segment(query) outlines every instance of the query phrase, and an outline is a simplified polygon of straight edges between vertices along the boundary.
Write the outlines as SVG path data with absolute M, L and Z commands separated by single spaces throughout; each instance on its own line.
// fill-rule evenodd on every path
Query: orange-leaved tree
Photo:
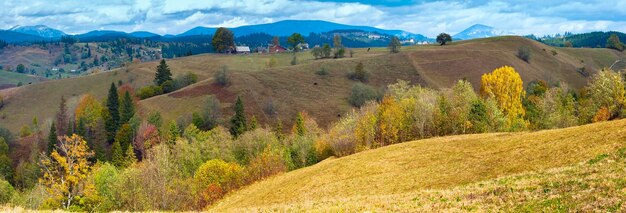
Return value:
M 504 66 L 494 70 L 493 72 L 484 74 L 481 79 L 481 85 L 480 92 L 483 97 L 486 98 L 495 100 L 498 106 L 506 116 L 510 125 L 524 115 L 525 111 L 522 104 L 522 99 L 525 95 L 525 92 L 523 88 L 523 82 L 520 76 L 513 67 L 508 66 Z

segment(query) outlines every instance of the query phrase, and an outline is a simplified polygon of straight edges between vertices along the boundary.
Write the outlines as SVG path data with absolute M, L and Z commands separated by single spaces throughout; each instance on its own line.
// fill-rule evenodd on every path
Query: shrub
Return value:
M 258 180 L 260 180 L 279 173 L 286 172 L 287 170 L 287 164 L 284 159 L 282 150 L 276 147 L 271 146 L 266 148 L 263 152 L 250 161 L 249 165 L 245 169 L 245 180 L 248 184 Z
M 163 91 L 163 93 L 169 93 L 175 91 L 176 89 L 174 81 L 170 80 L 168 80 L 161 84 L 161 87 Z
M 297 65 L 297 58 L 295 54 L 294 55 L 290 63 L 292 65 Z
M 330 58 L 332 50 L 329 44 L 324 44 L 322 48 L 322 54 L 323 58 Z
M 345 54 L 345 48 L 341 47 L 343 48 L 338 48 L 334 53 L 334 58 L 343 58 Z
M 232 155 L 240 164 L 245 165 L 249 164 L 249 162 L 265 150 L 269 146 L 277 146 L 279 142 L 274 133 L 267 130 L 258 128 L 254 130 L 246 132 L 240 136 L 233 142 L 232 147 Z
M 517 54 L 518 58 L 519 58 L 527 62 L 529 62 L 531 57 L 531 51 L 529 47 L 527 46 L 522 46 L 518 48 L 518 52 Z
M 146 99 L 155 96 L 163 94 L 163 90 L 162 87 L 154 85 L 150 85 L 150 86 L 143 87 L 137 92 L 137 96 L 141 99 Z
M 322 48 L 318 46 L 317 46 L 312 49 L 311 48 L 311 53 L 314 57 L 316 59 L 321 58 L 323 57 Z
M 592 121 L 593 123 L 605 121 L 608 121 L 610 117 L 610 113 L 608 109 L 605 107 L 601 107 L 596 113 L 592 119 Z
M 0 95 L 0 109 L 2 109 L 4 105 L 4 100 L 3 96 Z
M 10 201 L 13 196 L 15 192 L 15 191 L 9 182 L 1 178 L 0 179 L 0 204 L 4 204 Z
M 265 114 L 271 117 L 272 117 L 278 114 L 278 110 L 276 104 L 275 104 L 273 99 L 268 99 L 265 103 L 263 107 L 263 110 Z
M 558 55 L 558 52 L 555 50 L 551 50 L 552 55 L 554 56 Z
M 318 162 L 317 157 L 315 150 L 315 137 L 309 134 L 302 136 L 297 135 L 293 135 L 290 139 L 289 143 L 290 145 L 289 149 L 290 153 L 290 157 L 293 162 L 293 168 L 289 169 L 295 169 L 304 167 L 312 165 Z
M 228 74 L 228 68 L 227 66 L 223 66 L 221 71 L 216 72 L 214 77 L 217 83 L 222 86 L 227 86 L 231 83 Z
M 356 107 L 360 107 L 364 105 L 367 101 L 373 100 L 377 100 L 381 98 L 381 94 L 377 90 L 370 86 L 360 83 L 356 83 L 353 87 L 351 91 L 351 94 L 348 99 L 349 103 Z
M 216 186 L 222 189 L 223 192 L 227 192 L 240 186 L 242 182 L 243 171 L 243 167 L 236 163 L 228 163 L 220 159 L 214 159 L 206 162 L 199 167 L 196 171 L 194 175 L 194 179 L 204 188 L 205 187 Z
M 186 72 L 188 73 L 181 75 L 177 75 L 174 80 L 174 83 L 176 90 L 180 89 L 192 84 L 196 83 L 198 80 L 198 78 L 196 74 L 190 72 Z
M 322 67 L 317 71 L 314 73 L 321 76 L 325 76 L 329 74 L 329 73 L 325 67 Z M 1 105 L 0 106 L 1 109 Z M 0 103 L 1 104 L 1 101 Z
M 367 82 L 369 79 L 370 73 L 365 70 L 364 69 L 362 62 L 359 62 L 356 66 L 354 71 L 348 73 L 348 78 L 352 80 L 364 82 Z
M 333 155 L 340 157 L 349 155 L 355 153 L 357 147 L 355 142 L 354 131 L 356 120 L 354 115 L 348 115 L 340 120 L 339 122 L 332 126 L 327 135 L 321 140 L 325 141 L 318 141 L 316 146 L 316 150 L 318 150 L 318 155 L 324 152 L 325 142 L 329 146 L 333 153 Z

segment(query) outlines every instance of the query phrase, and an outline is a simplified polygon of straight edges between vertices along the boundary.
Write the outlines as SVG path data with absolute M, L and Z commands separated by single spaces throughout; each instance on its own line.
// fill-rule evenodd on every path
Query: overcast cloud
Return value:
M 507 32 L 521 35 L 532 34 L 542 35 L 569 32 L 608 31 L 626 31 L 626 0 L 608 1 L 572 1 L 558 0 L 528 1 L 517 0 L 509 1 L 410 1 L 391 0 L 375 1 L 358 1 L 354 0 L 334 1 L 323 0 L 315 1 L 283 0 L 83 0 L 3 0 L 0 4 L 0 28 L 7 29 L 17 25 L 34 25 L 43 24 L 71 34 L 97 30 L 146 31 L 162 34 L 178 34 L 197 26 L 213 27 L 218 26 L 232 27 L 291 19 L 302 19 L 323 20 L 346 24 L 372 26 L 387 29 L 399 29 L 432 37 L 441 32 L 456 33 L 474 24 L 485 24 Z

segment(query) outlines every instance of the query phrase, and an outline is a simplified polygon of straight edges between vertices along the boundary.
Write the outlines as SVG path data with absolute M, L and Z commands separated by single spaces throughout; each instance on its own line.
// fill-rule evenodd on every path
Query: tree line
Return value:
M 446 135 L 559 128 L 626 117 L 626 96 L 623 73 L 606 69 L 598 72 L 586 87 L 578 91 L 570 90 L 565 83 L 529 82 L 525 89 L 522 79 L 513 67 L 504 66 L 482 76 L 478 94 L 466 80 L 459 80 L 453 87 L 439 90 L 426 88 L 403 81 L 388 86 L 381 98 L 365 101 L 326 130 L 319 127 L 313 118 L 303 111 L 294 116 L 294 125 L 287 132 L 279 120 L 275 125 L 261 127 L 253 116 L 245 112 L 245 100 L 239 97 L 233 105 L 234 113 L 227 122 L 220 121 L 221 106 L 218 99 L 210 96 L 189 123 L 165 122 L 158 111 L 144 116 L 137 113 L 137 96 L 131 86 L 111 84 L 106 100 L 99 101 L 90 95 L 83 95 L 74 111 L 69 111 L 65 99 L 61 100 L 56 117 L 45 138 L 36 119 L 20 133 L 22 147 L 28 141 L 46 141 L 46 146 L 38 148 L 35 142 L 30 149 L 39 150 L 17 159 L 15 139 L 10 132 L 0 128 L 0 169 L 3 175 L 0 181 L 0 201 L 36 209 L 63 209 L 81 211 L 140 210 L 201 210 L 231 191 L 276 174 L 311 165 L 331 156 L 341 157 L 365 150 L 418 139 Z M 161 86 L 173 78 L 164 63 L 160 64 L 153 84 Z M 12 160 L 19 160 L 18 166 L 13 166 Z

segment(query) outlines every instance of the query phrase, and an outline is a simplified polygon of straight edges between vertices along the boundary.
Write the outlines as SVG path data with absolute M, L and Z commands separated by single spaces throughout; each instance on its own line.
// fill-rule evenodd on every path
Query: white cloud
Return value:
M 389 29 L 398 29 L 424 34 L 431 37 L 441 32 L 456 33 L 474 24 L 486 24 L 508 32 L 519 34 L 552 34 L 566 31 L 581 32 L 600 30 L 611 30 L 626 31 L 626 0 L 608 1 L 568 1 L 564 0 L 546 1 L 527 1 L 519 0 L 503 1 L 497 0 L 480 2 L 468 1 L 440 1 L 417 3 L 413 5 L 392 7 L 362 3 L 354 3 L 320 2 L 312 0 L 120 0 L 98 0 L 86 1 L 64 0 L 3 0 L 0 7 L 0 28 L 9 28 L 15 25 L 30 25 L 43 24 L 58 28 L 70 33 L 80 33 L 95 29 L 107 29 L 127 31 L 145 30 L 165 34 L 178 34 L 196 26 L 217 26 L 234 27 L 243 25 L 265 23 L 288 19 L 311 19 L 331 21 L 346 24 L 374 26 Z

